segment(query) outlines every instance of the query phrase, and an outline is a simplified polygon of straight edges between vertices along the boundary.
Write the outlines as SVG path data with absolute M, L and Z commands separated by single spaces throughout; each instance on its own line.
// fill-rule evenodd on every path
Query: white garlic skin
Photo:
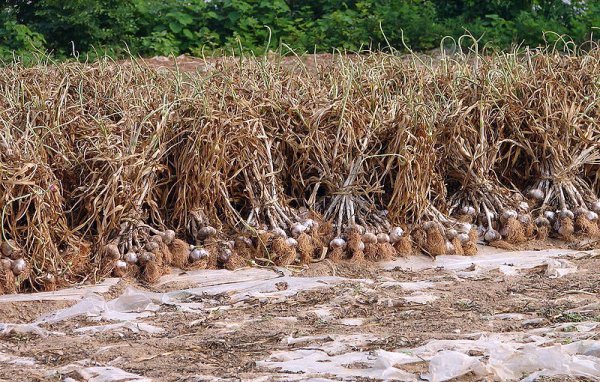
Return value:
M 586 214 L 586 218 L 591 221 L 594 221 L 598 220 L 598 213 L 592 211 L 588 211 Z
M 290 238 L 286 239 L 286 244 L 291 247 L 296 247 L 298 244 L 297 240 L 293 238 Z
M 561 219 L 570 218 L 568 219 L 573 219 L 574 217 L 574 215 L 572 211 L 565 209 L 561 211 L 560 211 L 559 215 Z
M 125 254 L 125 258 L 124 259 L 127 263 L 134 264 L 138 262 L 138 255 L 136 252 L 130 251 Z
M 528 192 L 529 197 L 530 197 L 538 201 L 539 201 L 543 200 L 545 196 L 544 192 L 540 189 L 533 189 Z
M 498 240 L 500 240 L 501 236 L 497 231 L 493 229 L 490 229 L 485 233 L 484 238 L 486 241 L 491 242 Z
M 346 245 L 346 241 L 343 239 L 338 237 L 332 240 L 331 239 L 330 246 L 333 248 L 344 248 Z
M 548 228 L 551 224 L 550 221 L 546 218 L 541 216 L 537 218 L 536 217 L 535 224 L 539 227 L 544 226 L 548 226 Z
M 388 235 L 384 233 L 379 233 L 377 236 L 377 242 L 381 244 L 382 243 L 389 243 L 390 241 L 389 235 Z
M 372 244 L 377 243 L 377 236 L 369 231 L 362 236 L 362 241 L 366 244 Z
M 465 206 L 461 208 L 461 214 L 465 215 L 474 216 L 476 213 L 476 211 L 474 207 L 472 206 Z
M 531 223 L 531 216 L 528 214 L 522 214 L 518 216 L 518 221 L 521 223 L 526 225 Z
M 391 243 L 395 243 L 401 240 L 402 237 L 404 233 L 403 229 L 400 227 L 395 227 L 390 230 L 389 238 Z
M 176 235 L 174 231 L 169 229 L 165 231 L 162 237 L 164 243 L 168 245 L 171 244 L 174 239 L 175 239 Z
M 279 228 L 276 228 L 272 230 L 272 233 L 276 236 L 280 237 L 284 239 L 287 239 L 287 235 L 285 231 L 283 229 Z
M 458 225 L 457 230 L 460 233 L 464 233 L 468 234 L 472 229 L 472 224 L 468 223 L 462 223 Z
M 446 236 L 448 240 L 452 240 L 458 236 L 458 231 L 455 229 L 448 229 L 446 232 Z
M 214 227 L 210 226 L 205 226 L 198 231 L 199 236 L 203 239 L 211 237 L 215 235 L 216 235 L 217 231 Z
M 26 263 L 24 259 L 20 258 L 18 259 L 13 261 L 12 264 L 12 270 L 15 275 L 18 275 L 22 273 L 26 268 Z
M 461 233 L 457 235 L 458 240 L 462 243 L 466 243 L 470 241 L 470 238 L 468 234 L 464 233 Z
M 300 223 L 295 223 L 291 228 L 291 233 L 294 238 L 296 238 L 308 230 L 308 227 Z
M 544 214 L 544 216 L 547 220 L 552 221 L 556 218 L 556 214 L 552 211 L 545 211 Z
M 512 218 L 517 218 L 518 216 L 517 212 L 513 210 L 507 210 L 502 214 L 502 218 L 506 220 L 508 220 Z
M 190 260 L 195 261 L 208 257 L 209 255 L 208 251 L 202 248 L 194 248 L 190 253 Z

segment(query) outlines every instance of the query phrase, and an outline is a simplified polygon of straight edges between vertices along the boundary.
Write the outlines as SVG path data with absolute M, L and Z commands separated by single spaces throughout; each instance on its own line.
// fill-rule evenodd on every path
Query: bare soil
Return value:
M 323 283 L 322 287 L 304 290 L 284 298 L 272 297 L 235 299 L 231 293 L 197 295 L 186 301 L 204 303 L 204 308 L 194 311 L 186 311 L 172 305 L 163 305 L 149 317 L 136 321 L 163 328 L 164 332 L 156 334 L 121 329 L 92 334 L 75 333 L 76 329 L 83 326 L 104 324 L 80 317 L 45 326 L 47 330 L 66 334 L 43 336 L 28 333 L 11 333 L 0 337 L 0 380 L 23 381 L 85 380 L 73 365 L 81 362 L 86 366 L 110 366 L 157 381 L 248 380 L 276 381 L 317 377 L 341 380 L 340 376 L 317 373 L 297 374 L 261 366 L 274 352 L 323 346 L 341 339 L 357 336 L 355 343 L 347 342 L 353 351 L 368 352 L 419 347 L 431 340 L 472 338 L 473 333 L 509 333 L 565 324 L 576 326 L 580 322 L 600 321 L 600 254 L 591 254 L 568 259 L 578 270 L 559 278 L 549 278 L 544 265 L 520 271 L 519 275 L 507 275 L 496 269 L 465 276 L 453 270 L 432 268 L 415 271 L 396 269 L 385 270 L 377 264 L 332 263 L 326 260 L 295 275 L 300 277 L 335 276 L 347 278 L 336 283 Z M 28 301 L 6 302 L 0 296 L 0 323 L 26 323 L 35 321 L 40 315 L 73 305 L 75 301 Z M 121 295 L 127 287 L 163 293 L 193 287 L 198 282 L 174 279 L 156 286 L 142 285 L 132 280 L 121 280 L 103 295 L 107 301 Z M 412 373 L 427 373 L 427 361 L 397 367 Z M 34 359 L 35 365 L 26 365 L 2 360 L 2 355 Z M 575 381 L 588 379 L 565 376 L 542 379 L 548 381 Z M 473 381 L 482 379 L 470 374 L 459 377 L 456 381 Z M 284 291 L 290 286 L 284 281 L 276 284 L 278 291 Z M 412 301 L 410 296 L 424 296 L 431 301 Z M 593 329 L 590 339 L 598 339 L 600 333 Z M 310 338 L 304 342 L 289 341 L 298 338 Z M 347 366 L 360 369 L 361 364 Z M 358 377 L 351 380 L 372 380 Z

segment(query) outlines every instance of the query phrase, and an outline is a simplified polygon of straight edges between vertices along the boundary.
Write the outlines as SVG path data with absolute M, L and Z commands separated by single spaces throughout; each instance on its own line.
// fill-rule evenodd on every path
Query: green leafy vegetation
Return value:
M 503 50 L 515 44 L 534 46 L 559 39 L 562 34 L 577 43 L 593 40 L 593 32 L 600 24 L 600 2 L 596 0 L 575 0 L 568 2 L 561 0 L 494 0 L 482 2 L 473 0 L 442 1 L 437 0 L 210 0 L 35 0 L 9 0 L 0 6 L 0 58 L 5 60 L 39 51 L 49 51 L 59 58 L 74 56 L 87 59 L 106 54 L 117 57 L 130 53 L 135 55 L 224 54 L 237 53 L 242 50 L 261 55 L 267 49 L 291 49 L 298 53 L 309 52 L 329 52 L 335 49 L 356 51 L 363 49 L 390 49 L 424 51 L 438 47 L 444 36 L 453 37 L 455 41 L 467 31 L 480 40 L 480 44 Z

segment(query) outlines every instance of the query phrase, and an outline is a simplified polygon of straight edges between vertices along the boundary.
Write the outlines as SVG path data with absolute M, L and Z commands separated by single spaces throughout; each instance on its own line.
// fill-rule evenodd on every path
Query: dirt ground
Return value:
M 458 381 L 493 380 L 492 364 L 514 362 L 514 354 L 505 359 L 494 352 L 499 349 L 517 349 L 517 360 L 539 351 L 557 349 L 557 363 L 584 360 L 600 370 L 600 282 L 600 251 L 559 250 L 503 253 L 489 249 L 474 258 L 431 259 L 421 255 L 384 264 L 333 263 L 327 260 L 305 269 L 248 269 L 232 272 L 221 270 L 167 275 L 158 285 L 142 285 L 132 280 L 110 279 L 98 286 L 34 295 L 0 296 L 0 381 L 191 381 L 386 380 L 449 380 L 435 370 L 450 370 L 452 364 L 476 361 L 469 371 L 452 379 Z M 562 375 L 539 377 L 545 381 L 595 381 L 592 370 L 588 376 Z M 539 357 L 521 376 L 556 365 Z M 571 344 L 583 344 L 577 356 L 562 350 Z M 484 372 L 475 363 L 489 367 Z M 497 341 L 487 348 L 486 341 Z M 573 365 L 571 375 L 579 370 Z

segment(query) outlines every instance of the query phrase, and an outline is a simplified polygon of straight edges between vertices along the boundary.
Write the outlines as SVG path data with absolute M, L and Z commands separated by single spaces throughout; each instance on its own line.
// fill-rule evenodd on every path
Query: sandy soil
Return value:
M 168 381 L 249 380 L 264 381 L 312 380 L 408 380 L 431 379 L 437 363 L 456 349 L 469 362 L 476 360 L 487 367 L 492 364 L 500 343 L 518 348 L 520 357 L 545 349 L 559 349 L 559 356 L 574 357 L 561 351 L 570 344 L 586 344 L 585 357 L 600 368 L 600 294 L 600 252 L 567 250 L 503 253 L 499 250 L 486 249 L 483 254 L 472 258 L 443 257 L 434 261 L 421 255 L 384 264 L 319 263 L 301 271 L 280 269 L 250 269 L 231 272 L 222 270 L 174 274 L 166 277 L 157 285 L 149 286 L 130 280 L 109 279 L 99 286 L 34 295 L 0 296 L 0 380 L 25 381 L 138 381 L 145 380 Z M 475 367 L 453 381 L 479 381 L 493 378 L 490 370 L 482 372 Z M 595 380 L 590 377 L 564 376 L 541 377 L 546 381 Z M 486 349 L 485 341 L 496 339 L 497 344 Z M 419 358 L 406 363 L 408 355 Z M 545 368 L 539 360 L 536 371 Z

